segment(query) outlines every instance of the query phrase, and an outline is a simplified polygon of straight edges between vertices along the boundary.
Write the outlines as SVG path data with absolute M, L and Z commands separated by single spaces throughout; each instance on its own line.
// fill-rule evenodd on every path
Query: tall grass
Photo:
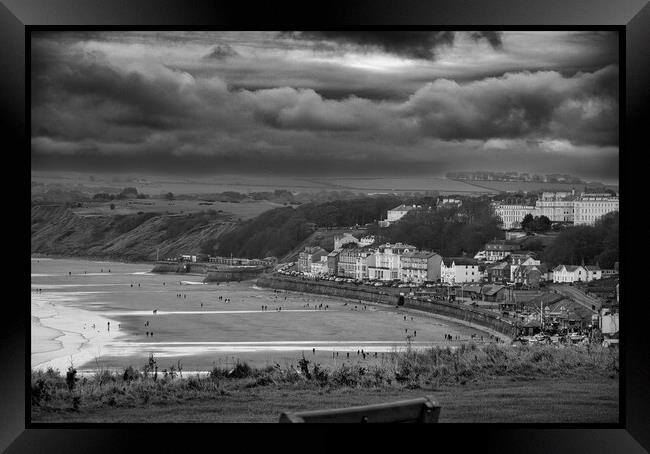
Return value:
M 294 364 L 269 366 L 256 369 L 241 361 L 229 368 L 215 367 L 204 377 L 194 376 L 181 378 L 175 371 L 181 369 L 180 363 L 163 370 L 159 375 L 157 361 L 152 355 L 140 371 L 130 366 L 121 371 L 101 370 L 89 378 L 71 381 L 69 373 L 65 378 L 56 370 L 32 371 L 31 394 L 32 408 L 37 411 L 66 408 L 73 410 L 105 406 L 132 406 L 197 399 L 215 398 L 235 392 L 260 386 L 285 386 L 335 389 L 344 387 L 403 388 L 433 388 L 446 385 L 459 385 L 501 377 L 522 378 L 583 376 L 586 380 L 596 376 L 617 378 L 619 369 L 618 349 L 609 349 L 598 346 L 577 346 L 561 347 L 536 345 L 516 347 L 493 344 L 480 347 L 470 342 L 455 349 L 447 347 L 416 351 L 412 349 L 389 352 L 371 364 L 344 363 L 333 369 L 321 366 L 302 357 Z

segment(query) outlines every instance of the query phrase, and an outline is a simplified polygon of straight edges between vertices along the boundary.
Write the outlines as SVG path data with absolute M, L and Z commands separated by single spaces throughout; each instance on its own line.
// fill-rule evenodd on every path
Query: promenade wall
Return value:
M 205 275 L 204 282 L 221 282 L 234 281 L 251 280 L 261 275 L 267 268 L 262 266 L 258 267 L 246 267 L 228 266 L 213 264 L 185 262 L 181 263 L 158 263 L 153 267 L 152 272 L 159 273 L 196 274 L 200 274 Z
M 476 324 L 496 331 L 510 337 L 516 336 L 516 329 L 513 321 L 501 316 L 497 313 L 487 310 L 473 307 L 454 302 L 434 300 L 428 301 L 423 297 L 408 296 L 409 288 L 378 287 L 345 283 L 339 283 L 327 280 L 316 280 L 297 277 L 264 274 L 257 279 L 257 285 L 261 287 L 309 293 L 313 293 L 390 305 L 397 306 L 400 294 L 404 294 L 404 307 L 421 310 Z

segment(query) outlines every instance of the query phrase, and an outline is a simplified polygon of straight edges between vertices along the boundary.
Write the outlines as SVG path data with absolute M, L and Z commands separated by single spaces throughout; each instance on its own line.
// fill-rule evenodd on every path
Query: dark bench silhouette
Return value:
M 296 412 L 285 412 L 281 414 L 279 422 L 284 423 L 438 423 L 440 408 L 439 403 L 429 396 L 426 397 L 381 404 L 324 410 Z

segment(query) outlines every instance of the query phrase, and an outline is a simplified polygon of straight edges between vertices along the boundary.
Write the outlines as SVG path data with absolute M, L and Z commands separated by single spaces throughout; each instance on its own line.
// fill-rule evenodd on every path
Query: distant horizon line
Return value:
M 512 173 L 538 175 L 544 176 L 563 175 L 578 178 L 589 184 L 597 183 L 619 186 L 619 180 L 595 179 L 561 172 L 543 173 L 518 170 L 468 170 L 448 171 L 436 174 L 379 174 L 371 175 L 367 174 L 335 173 L 311 174 L 306 173 L 301 175 L 291 174 L 255 172 L 206 172 L 185 174 L 173 172 L 139 171 L 118 172 L 107 170 L 77 170 L 31 169 L 32 176 L 36 173 L 56 174 L 60 175 L 66 173 L 70 174 L 83 175 L 88 178 L 96 176 L 103 176 L 122 177 L 131 179 L 140 177 L 149 176 L 184 179 L 195 179 L 199 180 L 216 176 L 229 177 L 282 178 L 304 179 L 312 178 L 357 179 L 392 179 L 415 178 L 435 178 L 455 180 L 446 176 L 450 173 Z M 533 183 L 564 184 L 583 184 L 577 183 L 559 182 L 555 183 L 529 181 Z

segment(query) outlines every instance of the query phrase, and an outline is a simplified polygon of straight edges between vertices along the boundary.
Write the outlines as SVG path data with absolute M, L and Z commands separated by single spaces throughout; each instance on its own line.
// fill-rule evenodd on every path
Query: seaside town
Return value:
M 30 35 L 31 86 L 31 300 L 30 304 L 31 422 L 296 422 L 302 415 L 379 406 L 379 413 L 364 414 L 354 422 L 391 421 L 617 423 L 620 414 L 619 381 L 620 248 L 619 235 L 619 31 L 434 30 L 372 31 L 113 31 L 38 32 Z M 397 402 L 412 402 L 407 419 Z
M 487 242 L 474 256 L 444 257 L 435 251 L 418 249 L 414 245 L 403 243 L 380 243 L 375 235 L 353 235 L 346 232 L 334 235 L 334 248 L 330 251 L 318 246 L 304 247 L 295 262 L 277 264 L 277 259 L 256 260 L 200 255 L 181 255 L 177 261 L 199 263 L 203 261 L 254 270 L 274 266 L 274 278 L 319 282 L 329 281 L 337 285 L 355 288 L 370 287 L 375 294 L 396 296 L 402 304 L 409 300 L 432 304 L 448 303 L 464 307 L 466 314 L 488 314 L 498 319 L 501 329 L 520 343 L 600 342 L 606 346 L 618 344 L 619 265 L 616 261 L 610 269 L 598 265 L 562 264 L 552 267 L 540 260 L 537 252 L 529 250 L 521 243 L 532 235 L 521 227 L 530 219 L 546 219 L 551 230 L 576 225 L 592 226 L 606 214 L 618 211 L 618 194 L 612 193 L 584 193 L 577 195 L 573 192 L 542 192 L 534 205 L 491 202 L 492 209 L 501 222 L 504 237 Z M 378 222 L 381 229 L 399 222 L 407 214 L 447 207 L 461 207 L 463 202 L 460 198 L 439 197 L 435 207 L 402 204 L 386 211 L 386 218 Z

